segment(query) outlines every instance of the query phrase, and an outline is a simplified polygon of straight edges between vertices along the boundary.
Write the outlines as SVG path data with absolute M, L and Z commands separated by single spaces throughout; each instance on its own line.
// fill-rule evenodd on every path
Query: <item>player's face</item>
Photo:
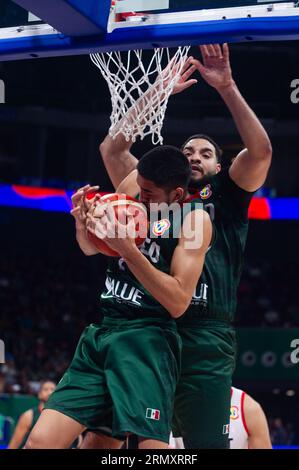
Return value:
M 208 141 L 204 139 L 192 139 L 184 146 L 183 152 L 188 159 L 191 166 L 191 176 L 190 185 L 194 187 L 194 184 L 198 183 L 204 178 L 208 176 L 213 175 L 219 172 L 221 168 L 221 166 L 217 161 L 216 153 L 214 145 Z
M 50 381 L 46 381 L 42 386 L 40 391 L 38 395 L 39 400 L 44 402 L 48 402 L 47 401 L 52 393 L 53 393 L 56 387 L 55 383 L 54 383 Z
M 137 176 L 137 183 L 140 188 L 140 202 L 144 204 L 149 211 L 151 202 L 157 204 L 163 203 L 170 204 L 174 202 L 179 201 L 183 198 L 184 192 L 183 188 L 179 187 L 173 190 L 169 191 L 162 188 L 158 187 L 151 181 L 144 178 L 140 175 Z

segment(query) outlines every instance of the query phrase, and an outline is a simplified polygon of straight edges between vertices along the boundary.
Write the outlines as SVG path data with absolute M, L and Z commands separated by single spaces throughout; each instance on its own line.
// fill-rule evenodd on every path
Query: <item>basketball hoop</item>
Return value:
M 136 50 L 121 52 L 117 51 L 102 53 L 90 54 L 92 62 L 98 67 L 107 83 L 111 94 L 112 110 L 110 118 L 111 124 L 108 134 L 113 138 L 122 133 L 127 141 L 131 140 L 134 142 L 138 136 L 142 139 L 147 135 L 151 135 L 153 144 L 163 143 L 161 131 L 169 97 L 186 61 L 190 46 L 184 46 L 172 51 L 167 48 L 155 48 L 151 55 L 150 51 Z

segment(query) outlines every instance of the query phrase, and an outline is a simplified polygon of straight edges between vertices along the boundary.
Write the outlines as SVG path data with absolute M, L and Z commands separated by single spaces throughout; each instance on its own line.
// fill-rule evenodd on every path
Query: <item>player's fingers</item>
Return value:
M 133 215 L 128 214 L 127 219 L 126 233 L 127 233 L 130 238 L 135 238 L 136 231 L 136 227 L 135 222 Z
M 95 192 L 99 190 L 99 186 L 97 185 L 93 186 L 92 186 L 85 190 L 84 189 L 84 194 L 85 196 L 91 193 Z
M 215 44 L 213 45 L 215 52 L 216 50 L 216 54 L 217 58 L 218 58 L 222 59 L 223 57 L 222 50 L 219 44 Z
M 83 191 L 87 190 L 90 186 L 90 184 L 86 184 L 86 185 L 78 189 L 78 191 Z
M 107 237 L 107 227 L 102 225 L 101 221 L 99 220 L 98 220 L 95 226 L 94 232 L 95 234 L 98 238 L 103 239 Z
M 181 70 L 181 74 L 185 74 L 183 73 L 189 68 L 191 61 L 193 58 L 193 56 L 191 56 L 187 58 L 184 63 Z
M 210 58 L 211 57 L 215 57 L 216 55 L 216 50 L 215 52 L 213 45 L 211 44 L 210 44 L 206 45 L 206 46 L 208 50 Z
M 228 61 L 229 61 L 229 47 L 227 43 L 224 43 L 223 46 L 223 58 Z
M 77 207 L 73 208 L 70 212 L 70 213 L 72 216 L 77 217 L 79 214 L 80 216 L 80 207 Z
M 190 63 L 191 64 L 187 70 L 182 74 L 181 75 L 182 80 L 185 81 L 196 71 L 196 69 L 195 65 L 194 65 Z
M 89 213 L 87 213 L 86 216 L 86 226 L 90 227 L 95 225 L 96 221 L 96 219 Z
M 85 207 L 85 208 L 89 208 L 91 203 L 88 202 L 92 200 L 87 198 L 86 196 L 92 193 L 97 191 L 99 188 L 99 186 L 94 186 L 83 189 L 83 194 L 82 201 Z
M 82 197 L 84 193 L 83 191 L 79 190 L 78 191 L 74 193 L 71 197 L 71 198 L 73 205 L 73 206 L 77 204 L 80 200 Z
M 110 223 L 115 223 L 115 221 L 116 219 L 114 210 L 109 200 L 108 199 L 106 210 L 106 215 Z
M 88 184 L 80 188 L 78 188 L 78 190 L 72 195 L 75 195 L 79 193 L 83 193 L 91 186 Z
M 80 216 L 82 220 L 86 220 L 87 212 L 88 211 L 85 211 L 83 206 L 82 205 L 81 203 L 79 207 L 80 211 Z
M 86 227 L 87 231 L 95 235 L 96 234 L 95 229 L 95 225 L 86 224 Z
M 189 80 L 185 82 L 181 85 L 181 91 L 183 91 L 198 83 L 199 82 L 195 79 L 190 79 L 192 80 Z
M 105 212 L 102 217 L 97 220 L 99 220 L 101 224 L 107 226 L 108 224 L 109 222 L 110 224 L 110 219 L 108 217 L 106 212 Z
M 201 52 L 203 63 L 205 64 L 209 58 L 209 53 L 206 45 L 201 45 L 203 46 L 199 46 Z
M 97 218 L 102 218 L 106 213 L 106 205 L 96 204 L 95 206 L 96 210 L 96 214 Z
M 203 73 L 206 69 L 204 65 L 197 59 L 193 59 L 192 63 L 197 69 L 200 73 Z
M 95 186 L 91 186 L 87 189 L 87 193 L 98 190 L 99 189 L 99 185 L 93 185 Z

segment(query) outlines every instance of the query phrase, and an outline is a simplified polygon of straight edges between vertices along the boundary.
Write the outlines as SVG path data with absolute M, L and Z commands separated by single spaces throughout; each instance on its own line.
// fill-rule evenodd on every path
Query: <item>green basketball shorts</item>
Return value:
M 145 320 L 122 321 L 105 318 L 101 325 L 93 324 L 85 329 L 79 341 L 73 360 L 44 408 L 57 410 L 81 423 L 90 430 L 111 429 L 113 437 L 118 437 L 126 433 L 134 433 L 142 437 L 168 442 L 173 412 L 174 396 L 180 370 L 181 341 L 174 323 L 164 324 L 147 324 Z
M 231 394 L 232 376 L 235 366 L 235 331 L 223 322 L 209 321 L 202 321 L 199 325 L 191 327 L 180 327 L 179 331 L 183 346 L 181 375 L 176 392 L 173 429 L 174 437 L 182 436 L 186 449 L 200 449 L 229 448 L 230 398 Z

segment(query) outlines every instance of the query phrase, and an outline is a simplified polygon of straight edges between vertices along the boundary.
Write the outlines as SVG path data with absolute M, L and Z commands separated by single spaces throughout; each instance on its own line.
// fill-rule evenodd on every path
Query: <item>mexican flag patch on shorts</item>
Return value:
M 160 410 L 156 409 L 147 408 L 146 413 L 146 418 L 148 419 L 159 420 L 160 418 Z

